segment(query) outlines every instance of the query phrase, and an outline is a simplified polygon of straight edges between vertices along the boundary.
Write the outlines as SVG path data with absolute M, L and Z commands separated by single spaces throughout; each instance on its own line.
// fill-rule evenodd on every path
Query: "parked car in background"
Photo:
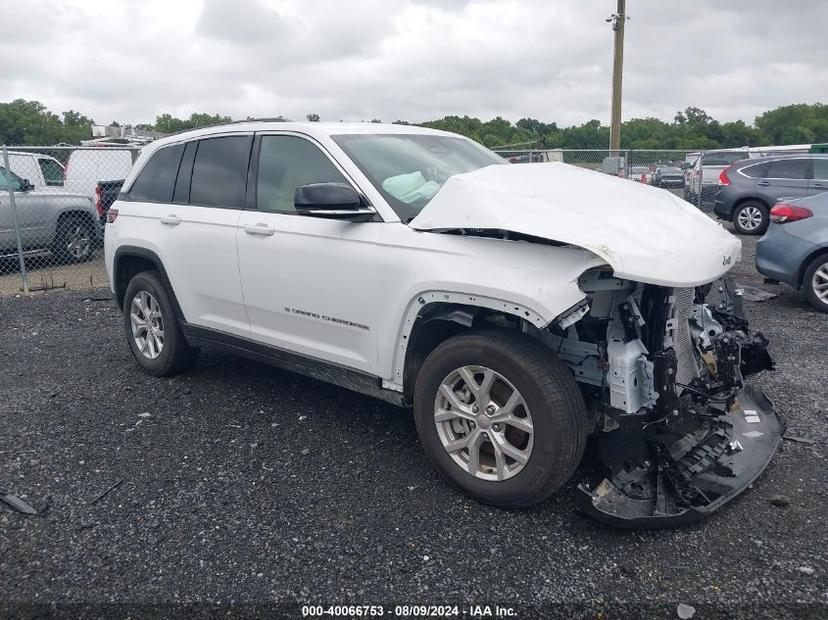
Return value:
M 109 147 L 97 147 L 95 148 L 80 148 L 72 151 L 65 168 L 65 189 L 70 192 L 96 198 L 96 189 L 99 182 L 104 181 L 122 180 L 127 176 L 138 154 L 138 150 Z
M 10 183 L 13 190 L 21 239 L 24 252 L 31 253 L 50 252 L 58 260 L 68 262 L 78 262 L 90 259 L 100 239 L 101 228 L 92 199 L 85 196 L 74 195 L 54 188 L 47 190 L 38 190 L 18 176 L 0 167 L 0 257 L 17 256 L 17 239 L 8 191 Z
M 646 184 L 651 184 L 653 174 L 649 167 L 645 166 L 633 166 L 630 170 L 629 179 L 635 181 L 640 182 Z
M 770 223 L 766 234 L 758 241 L 755 258 L 757 270 L 768 278 L 786 283 L 804 292 L 809 302 L 819 311 L 828 313 L 828 191 L 813 196 L 778 203 L 770 210 Z
M 653 181 L 654 185 L 662 188 L 675 187 L 683 187 L 685 183 L 685 173 L 682 168 L 674 166 L 658 166 L 654 174 Z
M 359 123 L 246 122 L 200 129 L 164 138 L 145 147 L 108 214 L 105 253 L 110 284 L 123 316 L 124 337 L 138 365 L 155 377 L 180 373 L 196 362 L 199 347 L 221 347 L 411 408 L 421 444 L 443 476 L 469 496 L 502 507 L 517 508 L 539 502 L 564 485 L 577 468 L 590 433 L 599 445 L 605 469 L 577 491 L 579 507 L 599 520 L 628 527 L 664 527 L 703 518 L 746 489 L 765 467 L 781 441 L 782 424 L 767 398 L 744 382 L 746 376 L 772 366 L 765 338 L 749 329 L 727 273 L 741 258 L 741 242 L 697 209 L 670 193 L 559 162 L 515 166 L 464 136 L 413 126 Z
M 714 212 L 717 217 L 733 222 L 734 227 L 739 234 L 762 235 L 768 227 L 771 209 L 777 201 L 804 197 L 828 190 L 828 155 L 815 154 L 769 157 L 740 161 L 722 170 L 719 175 L 718 183 L 719 189 L 714 200 Z
M 64 183 L 64 165 L 54 157 L 41 153 L 36 153 L 13 151 L 8 151 L 9 165 L 12 172 L 22 179 L 27 179 L 37 191 L 50 187 L 62 187 Z M 4 162 L 0 161 L 0 165 Z
M 701 193 L 701 202 L 711 202 L 718 190 L 718 178 L 722 170 L 735 162 L 750 157 L 747 149 L 736 150 L 727 149 L 723 150 L 707 151 L 697 157 L 688 170 L 685 177 L 686 181 L 684 191 L 685 199 L 695 204 L 699 201 L 699 193 Z
M 99 181 L 95 189 L 95 207 L 102 224 L 104 224 L 110 207 L 116 200 L 125 180 L 115 180 L 113 181 Z

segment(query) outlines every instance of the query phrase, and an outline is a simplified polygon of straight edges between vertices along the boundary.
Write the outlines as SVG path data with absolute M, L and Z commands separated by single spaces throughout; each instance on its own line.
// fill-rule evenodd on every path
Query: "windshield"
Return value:
M 461 137 L 415 134 L 355 134 L 351 135 L 335 135 L 331 137 L 354 162 L 383 196 L 404 223 L 413 219 L 438 191 L 450 176 L 475 170 L 493 164 L 507 164 L 504 159 L 474 142 Z

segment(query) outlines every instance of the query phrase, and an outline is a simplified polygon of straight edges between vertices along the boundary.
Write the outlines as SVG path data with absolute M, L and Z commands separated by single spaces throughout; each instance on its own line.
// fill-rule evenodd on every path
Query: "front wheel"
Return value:
M 813 259 L 806 268 L 803 279 L 803 288 L 809 302 L 819 311 L 828 313 L 828 254 L 824 254 Z
M 739 204 L 734 210 L 732 218 L 733 224 L 737 233 L 745 235 L 760 235 L 764 233 L 768 227 L 769 223 L 769 212 L 766 206 L 760 202 L 751 200 Z
M 426 358 L 417 376 L 414 397 L 415 422 L 424 449 L 443 475 L 466 494 L 480 501 L 503 507 L 524 507 L 541 501 L 561 487 L 575 471 L 583 453 L 587 432 L 587 419 L 584 403 L 571 372 L 565 364 L 539 342 L 517 332 L 492 330 L 460 334 L 442 343 Z

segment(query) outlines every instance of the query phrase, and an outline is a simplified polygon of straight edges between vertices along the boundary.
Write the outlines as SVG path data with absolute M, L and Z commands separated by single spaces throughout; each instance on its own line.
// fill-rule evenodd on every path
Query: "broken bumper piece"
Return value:
M 639 462 L 628 461 L 630 452 L 612 444 L 601 446 L 602 460 L 612 462 L 613 457 L 604 458 L 608 452 L 615 457 L 610 476 L 596 485 L 580 484 L 576 500 L 579 509 L 602 522 L 620 528 L 659 528 L 679 526 L 705 518 L 744 491 L 766 467 L 781 442 L 785 426 L 769 399 L 759 390 L 747 386 L 738 394 L 735 404 L 726 412 L 710 408 L 700 424 L 691 432 L 681 435 L 667 431 L 640 438 Z M 619 440 L 628 444 L 637 440 L 622 435 Z

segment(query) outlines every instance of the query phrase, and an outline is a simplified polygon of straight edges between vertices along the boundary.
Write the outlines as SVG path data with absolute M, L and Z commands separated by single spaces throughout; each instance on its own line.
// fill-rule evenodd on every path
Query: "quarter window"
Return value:
M 741 169 L 741 173 L 749 177 L 754 178 L 758 178 L 762 177 L 767 176 L 766 172 L 768 167 L 768 163 L 761 163 L 748 166 Z
M 246 180 L 252 136 L 229 136 L 199 140 L 194 162 L 190 192 L 190 204 L 196 205 L 233 208 L 242 208 L 244 203 Z
M 259 154 L 256 201 L 257 209 L 264 211 L 290 213 L 295 213 L 294 194 L 297 187 L 312 183 L 335 182 L 348 183 L 332 162 L 319 149 L 306 139 L 290 136 L 262 136 Z
M 767 174 L 767 178 L 788 179 L 803 179 L 807 178 L 809 160 L 805 159 L 789 159 L 787 160 L 780 160 L 770 163 Z
M 131 198 L 138 201 L 153 202 L 168 202 L 172 201 L 173 188 L 184 147 L 182 144 L 159 149 L 150 158 L 138 175 L 129 193 Z

